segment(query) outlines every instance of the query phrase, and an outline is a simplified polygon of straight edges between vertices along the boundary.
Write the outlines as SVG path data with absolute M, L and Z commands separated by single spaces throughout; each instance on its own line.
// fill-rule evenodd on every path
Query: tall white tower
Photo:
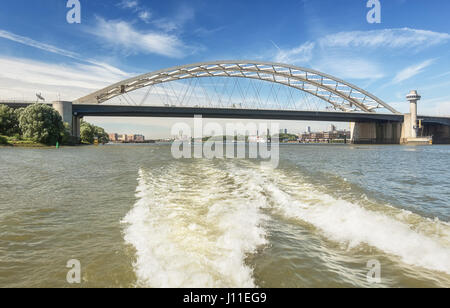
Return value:
M 417 138 L 417 104 L 421 97 L 417 92 L 416 90 L 412 90 L 406 97 L 409 102 L 410 102 L 411 124 L 411 137 L 413 138 Z

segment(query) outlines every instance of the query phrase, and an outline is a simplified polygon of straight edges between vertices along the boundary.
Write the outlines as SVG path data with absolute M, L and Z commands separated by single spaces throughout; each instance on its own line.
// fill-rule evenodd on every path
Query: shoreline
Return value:
M 1 143 L 0 148 L 55 148 L 55 146 L 49 146 L 41 144 L 2 144 Z

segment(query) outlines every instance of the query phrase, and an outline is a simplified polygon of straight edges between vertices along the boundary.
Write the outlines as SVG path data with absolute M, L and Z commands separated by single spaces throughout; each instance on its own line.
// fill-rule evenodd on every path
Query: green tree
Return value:
M 8 145 L 8 139 L 6 137 L 0 136 L 0 145 Z
M 94 143 L 95 133 L 95 127 L 89 123 L 82 120 L 80 128 L 80 132 L 81 142 L 90 144 Z
M 18 120 L 19 120 L 21 113 L 26 109 L 24 108 L 16 108 L 18 109 L 14 109 L 14 113 L 16 114 Z
M 109 137 L 108 135 L 103 128 L 95 126 L 95 134 L 98 139 L 99 143 L 100 143 L 104 144 L 109 142 Z
M 49 145 L 54 145 L 58 141 L 60 142 L 64 133 L 65 128 L 61 117 L 59 113 L 51 107 L 44 104 L 34 104 L 29 106 L 20 113 L 19 122 L 19 126 L 22 132 L 24 138 L 29 138 L 36 142 L 38 142 Z
M 11 108 L 5 105 L 0 105 L 0 135 L 12 136 L 19 133 L 20 131 L 19 126 L 18 113 L 17 113 Z
M 61 142 L 61 144 L 66 145 L 74 145 L 75 142 L 73 137 L 72 136 L 71 132 L 72 130 L 68 123 L 66 122 L 64 122 L 64 131 L 62 135 Z
M 81 122 L 80 130 L 80 134 L 82 143 L 93 144 L 96 137 L 97 138 L 98 138 L 99 143 L 105 143 L 109 142 L 109 138 L 107 134 L 103 128 L 96 126 L 84 121 Z

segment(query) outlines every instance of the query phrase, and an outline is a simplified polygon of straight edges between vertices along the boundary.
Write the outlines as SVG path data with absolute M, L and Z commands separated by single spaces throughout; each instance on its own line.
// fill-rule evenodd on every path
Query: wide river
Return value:
M 440 287 L 450 287 L 450 146 L 430 146 L 418 147 L 396 146 L 281 145 L 280 163 L 277 169 L 267 168 L 257 160 L 233 159 L 224 160 L 190 159 L 177 160 L 172 157 L 169 145 L 124 146 L 109 145 L 96 147 L 71 147 L 55 149 L 0 148 L 0 287 Z M 70 285 L 66 280 L 68 260 L 79 260 L 81 267 L 81 284 Z M 380 269 L 381 283 L 377 284 L 367 276 L 373 265 Z

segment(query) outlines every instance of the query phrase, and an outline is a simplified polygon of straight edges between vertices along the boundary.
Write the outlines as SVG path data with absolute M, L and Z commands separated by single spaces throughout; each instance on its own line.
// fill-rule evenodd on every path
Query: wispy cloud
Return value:
M 194 19 L 195 17 L 195 12 L 193 8 L 186 5 L 182 5 L 178 7 L 176 12 L 173 16 L 155 19 L 152 23 L 157 27 L 163 31 L 168 32 L 181 31 L 186 23 Z
M 400 83 L 413 77 L 423 72 L 425 68 L 430 67 L 428 66 L 432 65 L 435 60 L 436 59 L 430 59 L 417 64 L 413 65 L 406 68 L 397 73 L 393 81 L 394 84 Z
M 275 62 L 290 63 L 294 64 L 307 62 L 311 60 L 313 55 L 313 51 L 315 47 L 315 42 L 307 42 L 295 48 L 291 49 L 284 50 L 280 48 L 274 43 L 273 43 L 278 50 L 278 52 L 275 58 Z
M 431 115 L 436 115 L 450 117 L 450 98 L 448 97 L 445 97 L 441 98 L 437 98 L 429 100 L 426 100 L 425 104 L 422 104 L 419 106 L 421 115 L 422 114 Z
M 120 8 L 125 9 L 130 9 L 136 12 L 138 16 L 139 19 L 146 23 L 149 23 L 152 17 L 152 13 L 149 9 L 142 5 L 140 3 L 138 0 L 122 0 L 118 5 Z
M 436 79 L 448 76 L 450 76 L 450 71 L 444 73 L 434 76 L 433 75 L 433 79 Z
M 21 36 L 5 30 L 0 30 L 0 37 L 6 39 L 22 44 L 40 49 L 49 52 L 72 58 L 78 58 L 78 54 L 73 52 L 56 47 L 45 43 L 39 42 L 27 37 Z
M 164 33 L 159 33 L 155 31 L 141 31 L 135 28 L 132 24 L 125 21 L 115 20 L 108 20 L 98 17 L 96 26 L 87 30 L 91 33 L 97 36 L 111 45 L 116 46 L 122 49 L 133 53 L 156 54 L 174 58 L 180 58 L 184 56 L 188 53 L 190 48 L 185 45 L 177 36 Z
M 122 0 L 117 6 L 123 9 L 132 10 L 138 18 L 152 28 L 145 31 L 140 31 L 135 28 L 135 23 L 124 21 L 108 21 L 98 17 L 97 28 L 91 33 L 103 35 L 110 33 L 116 34 L 118 30 L 125 31 L 126 35 L 130 35 L 133 40 L 132 44 L 122 36 L 116 44 L 129 51 L 136 53 L 144 52 L 157 54 L 175 58 L 182 58 L 185 54 L 204 48 L 200 47 L 195 48 L 186 46 L 179 37 L 180 33 L 184 32 L 185 24 L 195 18 L 195 12 L 193 8 L 185 4 L 181 4 L 176 7 L 175 12 L 171 16 L 159 17 L 150 9 L 138 0 Z M 106 38 L 110 43 L 114 43 L 109 34 Z
M 292 48 L 281 48 L 274 43 L 277 50 L 274 57 L 274 61 L 294 64 L 307 65 L 333 73 L 342 78 L 359 79 L 376 79 L 384 77 L 387 74 L 382 71 L 380 64 L 374 61 L 375 56 L 369 56 L 363 57 L 365 53 L 372 55 L 381 48 L 389 49 L 415 48 L 418 50 L 436 45 L 447 43 L 450 39 L 450 34 L 430 31 L 406 28 L 399 29 L 389 29 L 365 31 L 357 31 L 341 32 L 324 36 L 314 41 L 308 41 L 299 46 Z M 414 66 L 412 66 L 399 73 L 394 80 L 397 83 L 410 78 L 419 73 L 433 62 L 429 60 Z
M 406 28 L 400 29 L 390 29 L 366 31 L 356 31 L 342 32 L 322 37 L 313 42 L 307 42 L 297 47 L 290 49 L 283 49 L 275 45 L 278 51 L 275 57 L 275 59 L 288 61 L 294 63 L 309 61 L 312 57 L 314 49 L 319 47 L 323 50 L 328 50 L 334 48 L 358 48 L 365 47 L 369 49 L 373 49 L 383 47 L 390 48 L 421 47 L 426 48 L 431 46 L 445 43 L 450 41 L 450 34 Z
M 122 0 L 118 5 L 119 7 L 127 9 L 137 8 L 139 4 L 140 3 L 136 0 Z
M 151 11 L 145 10 L 141 10 L 143 11 L 138 12 L 138 17 L 143 21 L 147 23 L 149 23 L 152 16 L 153 15 L 149 12 Z
M 344 79 L 378 79 L 384 77 L 385 75 L 378 64 L 370 60 L 362 58 L 354 58 L 331 57 L 331 56 L 321 60 L 315 67 L 320 70 L 337 76 Z
M 155 17 L 151 9 L 142 4 L 139 0 L 123 0 L 116 5 L 123 9 L 127 10 L 131 10 L 135 12 L 140 20 L 148 24 L 152 24 L 152 25 L 160 30 L 168 33 L 171 32 L 181 31 L 186 23 L 191 20 L 195 19 L 195 12 L 193 8 L 185 4 L 181 4 L 177 6 L 175 12 L 172 16 L 160 17 Z
M 198 36 L 203 37 L 209 36 L 221 31 L 225 30 L 228 27 L 224 26 L 220 26 L 220 27 L 209 29 L 203 27 L 199 27 L 192 32 Z
M 92 64 L 82 64 L 78 63 L 62 64 L 58 64 L 19 58 L 13 58 L 0 56 L 0 99 L 20 98 L 29 99 L 34 99 L 34 95 L 37 91 L 42 92 L 43 96 L 48 100 L 53 100 L 57 99 L 60 93 L 62 99 L 75 99 L 116 82 L 131 76 L 131 74 L 109 69 L 105 67 Z
M 106 63 L 102 62 L 97 59 L 93 59 L 85 58 L 75 52 L 64 49 L 45 43 L 37 41 L 27 37 L 18 35 L 8 31 L 0 30 L 0 37 L 6 39 L 31 47 L 35 48 L 51 53 L 56 54 L 76 60 L 80 62 L 88 63 L 93 65 L 110 71 L 117 75 L 127 76 L 128 74 L 117 68 L 113 66 Z
M 384 47 L 393 48 L 416 47 L 424 47 L 424 48 L 444 43 L 450 41 L 450 34 L 430 31 L 405 28 L 399 29 L 389 29 L 366 31 L 358 31 L 342 32 L 335 34 L 329 35 L 319 39 L 319 44 L 323 47 L 365 47 L 369 48 Z

